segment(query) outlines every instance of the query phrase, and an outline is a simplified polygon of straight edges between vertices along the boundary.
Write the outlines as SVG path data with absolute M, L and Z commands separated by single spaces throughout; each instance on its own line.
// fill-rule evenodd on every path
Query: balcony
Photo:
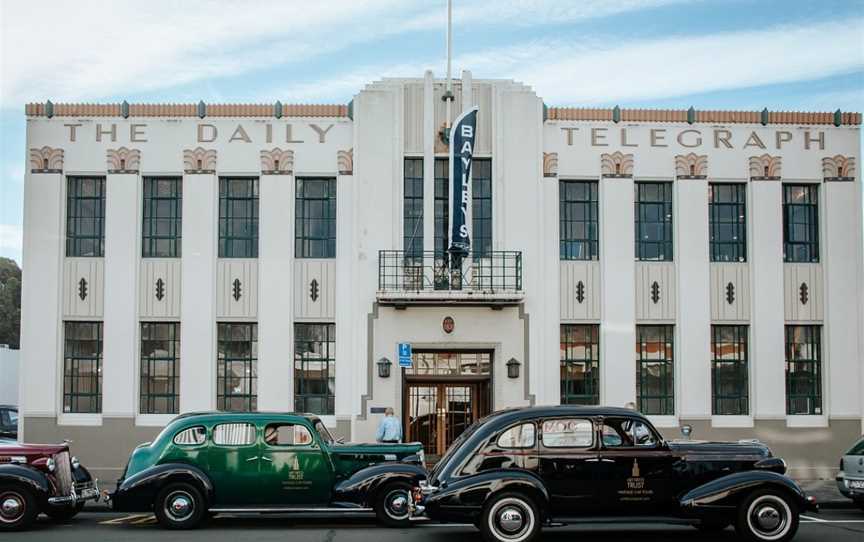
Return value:
M 522 253 L 518 251 L 492 251 L 460 257 L 430 251 L 406 253 L 400 250 L 380 250 L 379 255 L 379 266 L 377 298 L 379 303 L 396 306 L 429 304 L 434 305 L 448 304 L 493 306 L 518 304 L 522 302 L 524 295 L 522 287 Z

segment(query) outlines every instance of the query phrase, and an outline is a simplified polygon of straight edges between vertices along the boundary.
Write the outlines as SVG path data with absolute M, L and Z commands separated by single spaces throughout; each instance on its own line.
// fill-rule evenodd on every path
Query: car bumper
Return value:
M 849 487 L 850 482 L 859 482 L 864 485 L 864 478 L 851 478 L 841 474 L 837 476 L 835 480 L 837 484 L 838 490 L 845 497 L 855 500 L 864 500 L 864 487 L 854 488 Z
M 83 482 L 76 482 L 68 495 L 53 496 L 48 498 L 48 504 L 52 506 L 73 506 L 90 500 L 97 501 L 100 499 L 100 491 L 98 485 L 98 480 Z

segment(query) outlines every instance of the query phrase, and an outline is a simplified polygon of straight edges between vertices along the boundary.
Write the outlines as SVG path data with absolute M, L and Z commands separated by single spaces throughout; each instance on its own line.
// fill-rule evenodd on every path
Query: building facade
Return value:
M 465 71 L 449 102 L 451 120 L 471 104 L 479 106 L 470 206 L 472 253 L 458 260 L 448 255 L 449 180 L 445 84 L 428 73 L 422 79 L 387 79 L 367 85 L 348 105 L 244 105 L 28 104 L 22 335 L 22 434 L 27 441 L 74 440 L 77 454 L 105 481 L 117 478 L 132 447 L 151 438 L 178 412 L 209 410 L 293 410 L 318 413 L 340 437 L 372 440 L 385 407 L 393 407 L 404 423 L 406 438 L 423 442 L 429 455 L 438 455 L 470 423 L 492 410 L 536 404 L 634 404 L 672 439 L 686 423 L 698 439 L 759 438 L 786 457 L 797 477 L 831 476 L 840 453 L 862 432 L 864 373 L 864 279 L 859 114 L 548 108 L 530 87 L 509 80 L 475 80 Z M 399 343 L 411 344 L 411 367 L 400 367 Z

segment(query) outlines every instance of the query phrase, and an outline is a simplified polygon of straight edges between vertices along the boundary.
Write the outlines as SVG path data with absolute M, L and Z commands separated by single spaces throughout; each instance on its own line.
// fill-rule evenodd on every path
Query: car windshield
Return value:
M 324 424 L 320 420 L 315 422 L 314 426 L 320 437 L 326 444 L 331 445 L 336 441 Z
M 854 455 L 856 456 L 860 455 L 864 455 L 864 439 L 860 439 L 845 455 Z
M 489 420 L 492 416 L 488 416 L 479 420 L 472 425 L 454 440 L 440 460 L 435 466 L 431 474 L 429 479 L 434 482 L 438 477 L 441 471 L 452 458 L 458 448 L 475 432 Z

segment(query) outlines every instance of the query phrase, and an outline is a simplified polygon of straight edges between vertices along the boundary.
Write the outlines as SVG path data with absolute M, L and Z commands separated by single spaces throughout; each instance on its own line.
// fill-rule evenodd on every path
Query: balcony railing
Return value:
M 488 251 L 460 257 L 432 251 L 416 252 L 407 252 L 399 250 L 381 250 L 379 254 L 379 273 L 378 296 L 379 301 L 398 303 L 450 301 L 456 302 L 471 301 L 482 303 L 494 303 L 519 302 L 522 298 L 522 253 L 518 251 Z

